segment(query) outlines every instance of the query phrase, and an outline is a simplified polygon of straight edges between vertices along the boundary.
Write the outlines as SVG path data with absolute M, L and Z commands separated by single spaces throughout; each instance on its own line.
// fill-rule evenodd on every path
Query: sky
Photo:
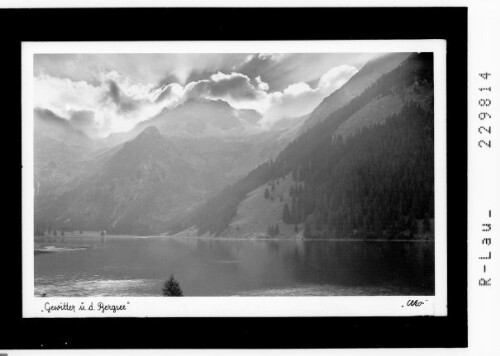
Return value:
M 68 120 L 76 127 L 92 137 L 104 137 L 111 133 L 128 131 L 138 123 L 153 117 L 166 108 L 173 108 L 191 99 L 224 100 L 236 109 L 254 109 L 263 116 L 259 123 L 264 130 L 278 121 L 308 114 L 327 96 L 339 88 L 369 60 L 378 55 L 366 53 L 236 53 L 210 53 L 190 54 L 36 54 L 34 58 L 34 107 L 51 110 L 55 115 Z

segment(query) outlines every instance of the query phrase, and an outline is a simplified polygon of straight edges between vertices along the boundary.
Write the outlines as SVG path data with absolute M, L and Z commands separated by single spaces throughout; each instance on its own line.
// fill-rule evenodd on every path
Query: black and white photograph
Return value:
M 57 53 L 37 51 L 28 57 L 33 65 L 28 105 L 23 109 L 31 113 L 32 151 L 33 235 L 28 237 L 34 273 L 29 280 L 33 299 L 45 302 L 45 313 L 51 314 L 50 300 L 63 297 L 155 297 L 155 303 L 167 303 L 166 297 L 255 297 L 297 297 L 341 297 L 344 302 L 355 297 L 421 296 L 411 303 L 427 303 L 432 314 L 436 292 L 437 260 L 445 261 L 445 250 L 436 250 L 437 239 L 444 243 L 442 205 L 444 191 L 435 183 L 444 172 L 436 137 L 445 142 L 436 128 L 436 72 L 445 70 L 437 65 L 436 51 L 405 45 L 402 51 L 385 50 L 381 40 L 365 44 L 337 42 L 320 52 L 297 43 L 297 51 L 270 52 L 257 50 L 260 44 L 242 45 L 239 51 L 197 52 L 195 43 L 174 52 L 179 44 L 162 44 L 169 52 L 148 53 L 147 43 L 136 52 L 117 53 L 89 52 L 92 47 L 73 44 L 67 54 L 59 43 Z M 63 307 L 56 301 L 53 311 Z
M 499 349 L 498 260 L 497 230 L 499 217 L 497 103 L 500 22 L 494 20 L 500 6 L 495 0 L 431 1 L 315 0 L 304 5 L 294 0 L 241 1 L 113 0 L 91 1 L 7 0 L 0 5 L 0 36 L 2 40 L 2 113 L 4 189 L 1 319 L 6 327 L 0 336 L 0 354 L 138 354 L 338 354 L 490 355 Z

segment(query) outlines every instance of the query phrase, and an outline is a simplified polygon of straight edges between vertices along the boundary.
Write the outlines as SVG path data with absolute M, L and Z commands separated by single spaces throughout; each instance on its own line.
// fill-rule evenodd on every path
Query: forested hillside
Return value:
M 264 163 L 244 178 L 207 201 L 184 224 L 197 226 L 199 234 L 209 233 L 217 235 L 221 234 L 235 216 L 238 205 L 250 191 L 270 181 L 294 172 L 296 186 L 290 193 L 293 200 L 290 213 L 286 218 L 288 223 L 304 223 L 304 237 L 344 237 L 360 233 L 376 237 L 392 237 L 415 234 L 418 220 L 423 220 L 423 230 L 430 230 L 430 220 L 433 216 L 433 116 L 432 105 L 423 106 L 410 97 L 405 99 L 400 113 L 388 116 L 382 124 L 370 127 L 366 125 L 356 134 L 346 139 L 336 135 L 337 128 L 357 112 L 377 99 L 391 95 L 404 95 L 409 87 L 431 90 L 433 81 L 432 54 L 413 54 L 394 70 L 382 76 L 365 91 L 293 141 L 281 152 L 275 160 Z
M 293 202 L 290 211 L 289 223 L 305 222 L 304 237 L 343 237 L 355 234 L 365 235 L 369 237 L 409 237 L 418 231 L 417 220 L 424 220 L 424 232 L 430 232 L 430 220 L 434 214 L 433 184 L 434 180 L 433 161 L 433 115 L 424 111 L 415 102 L 404 106 L 400 114 L 389 117 L 384 125 L 364 129 L 354 137 L 345 140 L 340 136 L 329 143 L 324 141 L 317 154 L 299 166 L 293 175 L 296 179 L 295 187 L 292 192 Z

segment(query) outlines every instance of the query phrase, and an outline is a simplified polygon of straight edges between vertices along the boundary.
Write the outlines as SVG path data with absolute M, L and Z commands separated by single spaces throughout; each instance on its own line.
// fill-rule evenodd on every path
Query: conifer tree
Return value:
M 166 279 L 162 289 L 163 296 L 183 296 L 183 293 L 179 283 L 174 277 L 172 273 L 167 281 Z

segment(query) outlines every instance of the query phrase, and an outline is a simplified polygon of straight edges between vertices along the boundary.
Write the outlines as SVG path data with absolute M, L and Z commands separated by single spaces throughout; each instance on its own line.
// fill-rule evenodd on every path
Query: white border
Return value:
M 253 42 L 65 42 L 23 42 L 22 47 L 22 130 L 23 244 L 23 317 L 171 317 L 220 316 L 408 316 L 427 315 L 442 316 L 447 315 L 446 226 L 446 44 L 443 40 L 375 40 L 371 41 L 275 41 Z M 435 296 L 357 297 L 195 297 L 173 298 L 151 297 L 103 298 L 38 298 L 34 297 L 33 185 L 33 54 L 38 53 L 256 53 L 260 52 L 275 53 L 344 53 L 421 52 L 434 52 L 435 134 L 435 276 L 436 285 Z M 69 302 L 78 306 L 81 302 L 90 303 L 127 304 L 127 311 L 101 315 L 95 312 L 59 312 L 50 314 L 43 312 L 45 303 L 56 304 L 60 302 Z M 402 307 L 410 299 L 429 300 L 419 308 Z
M 500 21 L 500 0 L 482 0 L 480 1 L 471 1 L 468 7 L 469 26 L 468 57 L 468 126 L 468 240 L 468 298 L 469 348 L 479 355 L 500 355 L 500 235 L 500 145 Z M 479 139 L 492 139 L 492 149 L 482 149 L 478 147 Z M 478 133 L 478 129 L 480 125 L 492 126 L 490 138 Z M 492 278 L 492 287 L 479 287 L 478 280 L 483 277 Z M 487 255 L 490 250 L 493 259 L 487 262 L 487 274 L 483 271 L 484 263 L 478 257 Z M 490 98 L 493 104 L 487 108 L 480 107 L 477 102 L 483 98 Z M 491 120 L 480 121 L 477 114 L 487 111 L 493 116 Z M 491 235 L 487 236 L 482 230 L 482 223 L 492 223 Z M 491 237 L 493 243 L 489 246 L 482 245 L 482 239 L 486 237 Z M 482 79 L 478 73 L 489 72 L 493 74 L 486 80 Z M 492 92 L 480 92 L 479 88 L 492 86 Z M 488 210 L 492 210 L 492 217 L 488 219 Z

